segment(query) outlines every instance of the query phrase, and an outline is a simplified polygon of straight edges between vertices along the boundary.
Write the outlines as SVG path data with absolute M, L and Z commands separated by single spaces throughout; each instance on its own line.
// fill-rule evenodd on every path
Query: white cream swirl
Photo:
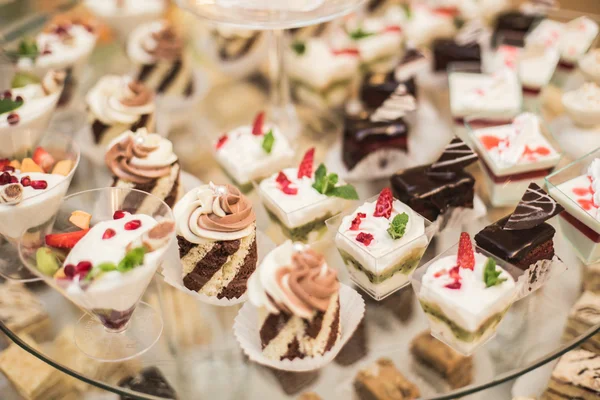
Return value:
M 133 82 L 131 78 L 124 76 L 108 75 L 101 78 L 93 88 L 88 93 L 86 97 L 86 101 L 92 113 L 103 123 L 109 125 L 117 123 L 128 124 L 132 124 L 138 120 L 142 115 L 152 113 L 155 109 L 155 104 L 153 98 L 143 104 L 134 106 L 128 106 L 123 103 L 135 96 L 130 87 Z
M 62 24 L 57 26 L 54 30 L 40 33 L 36 38 L 36 42 L 40 53 L 35 60 L 35 66 L 42 68 L 65 68 L 73 65 L 78 61 L 88 56 L 94 48 L 98 36 L 85 26 L 80 24 Z M 20 63 L 27 62 L 19 60 Z
M 147 128 L 140 128 L 135 132 L 127 131 L 111 141 L 106 149 L 110 149 L 116 144 L 122 141 L 128 137 L 132 138 L 136 144 L 145 148 L 151 148 L 152 150 L 146 154 L 146 156 L 142 158 L 134 156 L 129 160 L 129 164 L 140 167 L 163 167 L 170 166 L 179 159 L 173 150 L 173 145 L 171 141 L 155 133 L 148 133 Z

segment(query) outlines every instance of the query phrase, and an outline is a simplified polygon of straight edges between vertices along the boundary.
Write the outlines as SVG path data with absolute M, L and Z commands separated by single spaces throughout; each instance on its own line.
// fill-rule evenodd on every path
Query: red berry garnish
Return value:
M 381 192 L 378 198 L 375 209 L 374 216 L 377 217 L 384 217 L 390 219 L 393 207 L 393 195 L 391 190 L 388 186 L 381 191 Z
M 115 236 L 116 235 L 116 231 L 110 228 L 107 228 L 102 237 L 103 240 L 106 240 L 111 238 Z
M 445 286 L 446 288 L 456 290 L 460 289 L 462 285 L 460 281 L 455 281 L 446 285 Z
M 468 233 L 462 232 L 460 237 L 457 258 L 457 263 L 459 267 L 474 270 L 475 262 L 474 252 L 472 244 L 471 239 Z
M 7 184 L 11 183 L 11 175 L 7 172 L 2 172 L 4 173 L 0 174 L 0 185 L 7 185 Z
M 29 176 L 25 176 L 21 178 L 21 185 L 25 187 L 27 187 L 31 185 L 31 180 Z
M 12 92 L 9 90 L 7 90 L 3 92 L 3 98 L 10 98 L 8 99 L 12 98 Z
M 19 115 L 16 113 L 10 113 L 7 117 L 7 121 L 10 125 L 14 125 L 18 123 L 20 119 Z
M 10 160 L 7 158 L 3 158 L 1 159 L 0 160 L 0 167 L 3 167 L 10 164 Z
M 281 190 L 284 194 L 289 195 L 295 195 L 298 193 L 298 189 L 290 186 L 286 186 L 288 187 L 282 187 Z
M 373 235 L 369 233 L 362 232 L 357 235 L 356 240 L 361 243 L 365 245 L 365 246 L 369 246 L 373 239 L 374 239 Z
M 364 213 L 358 213 L 354 219 L 353 220 L 351 224 L 350 230 L 355 230 L 353 231 L 359 230 L 360 226 L 361 223 L 363 218 L 366 218 L 366 214 Z
M 450 279 L 451 278 L 455 280 L 459 280 L 461 279 L 460 274 L 460 267 L 458 266 L 454 266 L 456 267 L 451 268 L 449 272 Z
M 252 134 L 256 136 L 259 136 L 263 134 L 263 128 L 264 124 L 265 114 L 264 112 L 260 112 L 255 118 L 254 122 L 253 123 Z
M 77 265 L 75 269 L 77 274 L 85 275 L 86 274 L 92 269 L 92 263 L 88 261 L 80 261 Z
M 24 100 L 22 96 L 16 96 L 15 101 L 19 102 L 23 102 Z
M 141 227 L 142 223 L 141 224 L 141 220 L 135 219 L 137 220 L 132 220 L 125 223 L 124 228 L 129 231 L 131 230 L 135 230 Z
M 11 180 L 10 183 L 19 183 L 19 180 L 17 176 L 11 176 Z
M 448 272 L 445 270 L 441 270 L 437 272 L 434 275 L 435 278 L 438 278 L 446 274 Z
M 64 267 L 64 271 L 63 271 L 66 277 L 71 278 L 73 278 L 75 274 L 76 270 L 76 268 L 74 265 L 70 264 L 69 264 Z
M 297 177 L 299 178 L 306 177 L 310 178 L 312 175 L 313 166 L 314 160 L 315 148 L 313 147 L 306 152 L 303 158 L 299 167 Z
M 3 172 L 14 172 L 15 170 L 15 168 L 13 166 L 9 165 L 5 165 L 2 169 Z
M 355 48 L 346 48 L 342 49 L 336 49 L 332 50 L 332 54 L 336 56 L 345 55 L 358 57 L 360 54 L 359 50 Z
M 46 181 L 42 180 L 32 180 L 31 183 L 31 187 L 34 189 L 38 190 L 42 190 L 46 189 L 48 185 Z
M 391 32 L 398 33 L 402 32 L 402 28 L 398 25 L 388 25 L 390 26 L 386 26 L 383 31 L 385 33 Z
M 118 210 L 114 212 L 113 217 L 114 220 L 117 220 L 122 218 L 126 216 L 125 212 L 121 210 Z
M 283 171 L 281 171 L 276 178 L 276 181 L 278 185 L 280 190 L 284 193 L 290 195 L 294 195 L 298 192 L 297 188 L 295 188 L 291 187 L 291 182 L 288 177 L 287 177 Z
M 220 149 L 225 143 L 228 139 L 228 138 L 227 134 L 223 134 L 218 140 L 216 144 L 216 149 Z

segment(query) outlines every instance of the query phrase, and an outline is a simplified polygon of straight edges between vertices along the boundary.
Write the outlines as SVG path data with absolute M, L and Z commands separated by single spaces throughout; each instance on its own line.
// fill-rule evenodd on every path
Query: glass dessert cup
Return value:
M 73 211 L 81 211 L 92 215 L 91 226 L 98 222 L 112 221 L 116 211 L 121 210 L 154 218 L 157 222 L 174 220 L 172 212 L 166 204 L 155 196 L 134 189 L 112 188 L 102 188 L 81 192 L 65 197 L 54 219 L 46 224 L 30 229 L 21 236 L 19 243 L 19 255 L 29 271 L 37 276 L 80 308 L 85 312 L 75 326 L 74 340 L 77 347 L 90 358 L 110 362 L 122 361 L 138 356 L 151 348 L 159 340 L 163 327 L 163 322 L 159 312 L 140 300 L 154 276 L 166 257 L 168 251 L 172 251 L 175 238 L 174 232 L 169 236 L 167 245 L 156 250 L 158 254 L 146 253 L 142 265 L 112 278 L 95 280 L 88 287 L 83 288 L 68 278 L 54 277 L 54 271 L 61 272 L 61 250 L 52 248 L 49 252 L 57 268 L 49 271 L 45 263 L 48 257 L 40 257 L 38 250 L 47 249 L 44 238 L 49 234 L 59 234 L 70 233 L 80 230 L 70 221 Z M 143 206 L 147 211 L 135 211 Z
M 577 256 L 584 264 L 589 265 L 600 262 L 600 223 L 594 216 L 596 211 L 593 204 L 592 194 L 587 191 L 594 188 L 587 174 L 589 165 L 596 159 L 600 157 L 600 149 L 596 149 L 590 153 L 558 170 L 545 178 L 548 193 L 565 209 L 558 217 L 562 233 L 573 248 Z M 580 186 L 583 191 L 577 191 Z
M 419 265 L 426 251 L 438 229 L 438 224 L 431 222 L 417 213 L 424 221 L 424 234 L 406 243 L 399 247 L 388 250 L 379 255 L 375 256 L 339 232 L 339 228 L 344 217 L 351 215 L 355 211 L 354 207 L 351 212 L 346 212 L 331 218 L 326 221 L 327 228 L 342 259 L 351 280 L 366 293 L 378 302 L 410 284 L 410 278 Z M 377 202 L 378 195 L 366 200 L 366 202 Z M 386 271 L 381 274 L 375 274 L 374 271 Z
M 16 204 L 0 204 L 0 235 L 7 241 L 0 245 L 0 275 L 8 280 L 24 282 L 38 281 L 40 278 L 33 274 L 20 262 L 16 249 L 19 239 L 23 233 L 29 229 L 35 229 L 48 223 L 54 216 L 60 207 L 60 203 L 68 190 L 80 160 L 80 153 L 79 148 L 72 138 L 56 133 L 46 133 L 43 140 L 38 144 L 56 160 L 69 160 L 73 163 L 68 175 L 59 178 L 55 174 L 49 175 L 59 180 L 54 186 L 28 197 Z M 33 149 L 24 154 L 24 157 L 31 157 Z M 10 147 L 10 142 L 4 146 Z M 30 176 L 24 171 L 23 175 Z
M 459 299 L 448 301 L 448 299 L 423 285 L 422 281 L 428 269 L 437 261 L 448 256 L 455 257 L 458 252 L 459 247 L 457 243 L 415 271 L 411 279 L 411 283 L 414 291 L 428 320 L 432 336 L 436 338 L 463 355 L 470 355 L 495 336 L 498 326 L 513 303 L 518 300 L 519 285 L 517 282 L 523 273 L 520 269 L 496 257 L 473 244 L 474 253 L 493 259 L 497 265 L 513 277 L 515 284 L 512 290 L 506 292 L 487 308 L 476 312 L 460 304 Z M 476 302 L 478 299 L 467 299 L 471 302 Z M 460 323 L 455 321 L 460 319 Z M 463 297 L 463 301 L 467 298 Z

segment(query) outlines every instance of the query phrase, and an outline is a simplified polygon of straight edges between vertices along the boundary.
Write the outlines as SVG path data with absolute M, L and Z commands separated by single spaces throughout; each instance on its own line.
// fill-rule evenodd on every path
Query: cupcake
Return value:
M 158 19 L 166 12 L 168 2 L 164 0 L 85 0 L 85 6 L 105 23 L 121 37 L 125 37 L 134 29 L 141 24 Z
M 256 272 L 249 280 L 249 294 L 250 302 L 259 309 L 260 338 L 263 355 L 272 360 L 298 359 L 323 355 L 337 343 L 341 336 L 339 291 L 340 287 L 337 277 L 337 272 L 327 265 L 323 256 L 301 245 L 293 245 L 291 241 L 287 241 L 267 255 Z
M 129 58 L 136 66 L 135 79 L 160 96 L 191 97 L 194 92 L 194 83 L 193 72 L 190 60 L 184 55 L 184 40 L 167 21 L 156 21 L 141 25 L 132 32 L 127 42 L 127 53 Z
M 180 179 L 181 167 L 177 157 L 173 151 L 173 146 L 171 142 L 157 134 L 148 132 L 145 128 L 140 128 L 137 132 L 127 131 L 113 140 L 108 147 L 105 159 L 106 164 L 113 175 L 112 187 L 137 189 L 154 195 L 164 201 L 171 209 L 183 195 L 183 189 Z
M 236 299 L 245 294 L 249 276 L 255 271 L 257 262 L 256 217 L 251 202 L 232 185 L 216 185 L 211 183 L 189 191 L 174 207 L 180 256 L 183 267 L 183 285 L 190 290 L 217 299 Z

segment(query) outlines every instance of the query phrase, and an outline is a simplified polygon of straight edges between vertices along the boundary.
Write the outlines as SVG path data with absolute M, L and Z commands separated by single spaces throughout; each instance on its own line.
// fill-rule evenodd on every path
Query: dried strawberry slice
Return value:
M 460 274 L 459 266 L 455 266 L 449 270 L 449 274 L 450 278 L 455 280 L 459 280 L 461 279 Z
M 297 177 L 299 178 L 306 177 L 310 178 L 312 176 L 315 150 L 314 146 L 306 152 L 299 167 Z
M 457 258 L 457 263 L 460 268 L 466 268 L 474 271 L 475 259 L 471 239 L 468 233 L 462 232 L 460 237 Z
M 363 218 L 366 218 L 366 214 L 364 213 L 358 213 L 354 219 L 353 220 L 351 224 L 350 230 L 357 231 L 355 230 L 359 230 L 360 226 L 361 223 Z
M 378 198 L 375 209 L 374 216 L 377 217 L 383 217 L 390 219 L 393 206 L 393 196 L 390 188 L 385 187 L 381 192 Z
M 369 233 L 362 232 L 357 235 L 356 240 L 361 243 L 365 245 L 365 246 L 369 246 L 373 240 L 374 239 L 373 235 Z
M 280 189 L 284 194 L 291 195 L 296 195 L 298 192 L 298 190 L 299 189 L 288 186 L 284 186 L 286 187 L 281 187 Z
M 354 48 L 343 48 L 341 49 L 336 49 L 332 50 L 332 54 L 335 56 L 339 56 L 344 55 L 357 57 L 361 55 L 358 49 Z
M 446 285 L 445 286 L 446 288 L 451 289 L 457 290 L 462 288 L 461 287 L 462 285 L 460 281 L 455 281 Z
M 259 136 L 263 134 L 263 128 L 264 124 L 265 114 L 264 112 L 260 112 L 255 118 L 253 125 L 252 131 L 252 135 Z
M 276 178 L 276 181 L 278 185 L 280 190 L 284 193 L 289 195 L 293 195 L 297 194 L 298 190 L 297 188 L 294 188 L 290 186 L 292 183 L 282 170 Z
M 220 149 L 225 143 L 228 139 L 228 138 L 227 134 L 223 134 L 218 140 L 216 144 L 216 149 Z

